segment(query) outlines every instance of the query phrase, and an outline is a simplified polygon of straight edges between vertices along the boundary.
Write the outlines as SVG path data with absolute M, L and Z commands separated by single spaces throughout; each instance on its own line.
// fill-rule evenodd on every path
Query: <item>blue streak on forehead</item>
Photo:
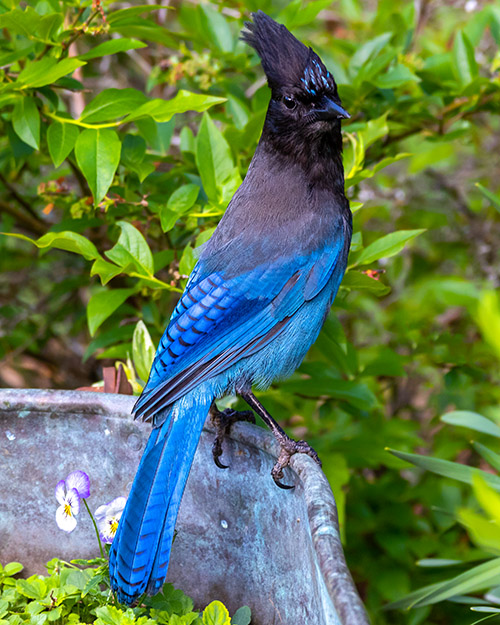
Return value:
M 301 80 L 309 94 L 313 95 L 317 95 L 317 90 L 323 88 L 328 90 L 333 87 L 329 80 L 331 77 L 330 72 L 321 67 L 316 59 L 312 59 L 312 67 L 310 66 L 306 67 L 304 71 L 304 76 Z M 326 70 L 326 76 L 324 75 Z

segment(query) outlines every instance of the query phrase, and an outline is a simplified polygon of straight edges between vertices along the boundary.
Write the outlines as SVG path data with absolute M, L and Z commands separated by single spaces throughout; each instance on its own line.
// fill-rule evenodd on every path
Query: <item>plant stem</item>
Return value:
M 85 498 L 81 498 L 93 523 L 96 534 L 98 540 L 101 557 L 104 559 L 106 558 L 103 548 L 99 533 L 99 531 L 95 520 L 90 510 Z
M 100 129 L 105 128 L 116 127 L 124 123 L 123 121 L 113 122 L 101 124 L 91 124 L 70 118 L 59 117 L 58 115 L 48 112 L 50 111 L 44 110 L 44 115 L 62 123 L 66 123 L 76 125 L 84 128 L 95 129 Z

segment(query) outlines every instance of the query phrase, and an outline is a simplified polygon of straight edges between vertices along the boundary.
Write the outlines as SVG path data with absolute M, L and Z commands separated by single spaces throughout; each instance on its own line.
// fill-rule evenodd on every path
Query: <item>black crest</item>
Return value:
M 326 91 L 336 91 L 335 81 L 316 53 L 293 36 L 284 25 L 278 23 L 260 10 L 252 15 L 253 22 L 247 22 L 241 36 L 242 40 L 255 49 L 260 57 L 270 88 L 274 91 L 284 88 L 305 90 L 309 94 L 314 96 Z

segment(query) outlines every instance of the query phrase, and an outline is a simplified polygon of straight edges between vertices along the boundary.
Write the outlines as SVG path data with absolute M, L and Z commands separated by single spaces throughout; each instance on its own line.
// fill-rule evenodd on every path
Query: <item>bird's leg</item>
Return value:
M 225 469 L 229 467 L 225 465 L 219 459 L 222 454 L 222 443 L 224 439 L 229 433 L 232 425 L 239 421 L 245 421 L 255 423 L 255 417 L 252 411 L 237 411 L 230 408 L 220 412 L 214 400 L 211 406 L 209 413 L 216 432 L 216 436 L 213 443 L 212 449 L 212 453 L 215 464 L 221 469 Z
M 262 419 L 271 430 L 275 437 L 280 447 L 280 453 L 278 459 L 271 472 L 271 474 L 277 486 L 283 489 L 290 489 L 294 487 L 280 482 L 283 477 L 283 470 L 289 463 L 291 456 L 297 453 L 305 453 L 315 460 L 321 468 L 322 464 L 317 453 L 306 441 L 302 440 L 298 441 L 291 439 L 257 399 L 252 392 L 240 392 L 239 394 Z

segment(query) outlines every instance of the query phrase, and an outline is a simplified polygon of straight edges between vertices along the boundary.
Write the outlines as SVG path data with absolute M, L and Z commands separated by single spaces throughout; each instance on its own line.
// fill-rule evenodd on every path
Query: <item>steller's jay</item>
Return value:
M 152 421 L 153 426 L 110 552 L 110 582 L 120 601 L 129 604 L 145 592 L 155 594 L 164 584 L 178 509 L 204 423 L 209 411 L 219 427 L 213 450 L 214 459 L 221 468 L 222 439 L 233 420 L 253 418 L 253 413 L 218 412 L 215 399 L 233 393 L 243 398 L 273 430 L 282 451 L 271 475 L 280 487 L 284 469 L 293 453 L 307 453 L 319 462 L 316 452 L 304 441 L 291 440 L 252 394 L 252 385 L 266 389 L 274 380 L 286 378 L 297 368 L 320 332 L 345 272 L 352 231 L 351 213 L 345 196 L 340 119 L 350 117 L 342 107 L 334 79 L 315 52 L 300 42 L 284 27 L 259 10 L 243 32 L 242 39 L 258 52 L 272 93 L 262 135 L 243 184 L 238 188 L 217 228 L 203 250 L 159 344 L 146 387 L 134 407 L 135 418 Z

